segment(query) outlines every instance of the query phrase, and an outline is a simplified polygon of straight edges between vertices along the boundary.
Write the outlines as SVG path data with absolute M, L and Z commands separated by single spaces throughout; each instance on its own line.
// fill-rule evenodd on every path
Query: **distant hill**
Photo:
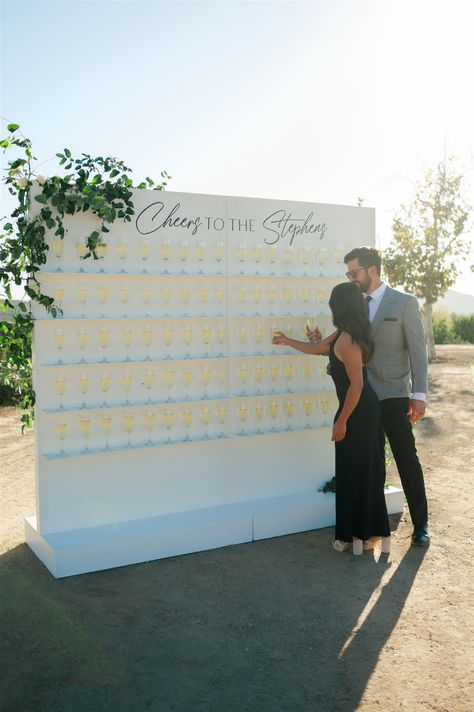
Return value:
M 474 295 L 463 294 L 452 290 L 448 290 L 442 299 L 439 299 L 434 308 L 438 306 L 442 307 L 458 315 L 469 315 L 474 314 Z

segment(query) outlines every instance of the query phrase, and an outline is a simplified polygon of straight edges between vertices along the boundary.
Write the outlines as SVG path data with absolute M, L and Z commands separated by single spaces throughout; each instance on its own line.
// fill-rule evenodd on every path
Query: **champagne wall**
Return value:
M 85 236 L 98 227 L 92 215 L 75 215 L 68 220 L 65 241 L 49 236 L 50 253 L 40 279 L 43 292 L 53 296 L 64 313 L 55 320 L 38 308 L 34 337 L 34 385 L 36 390 L 37 476 L 37 513 L 27 520 L 27 541 L 56 577 L 326 525 L 334 520 L 333 502 L 317 490 L 334 472 L 330 425 L 337 404 L 331 379 L 326 375 L 327 358 L 306 356 L 271 343 L 272 333 L 277 329 L 304 340 L 306 325 L 318 325 L 324 336 L 332 331 L 328 300 L 333 285 L 345 280 L 344 253 L 357 245 L 374 243 L 374 211 L 370 209 L 279 201 L 142 191 L 135 191 L 132 223 L 113 223 L 96 260 L 86 257 Z

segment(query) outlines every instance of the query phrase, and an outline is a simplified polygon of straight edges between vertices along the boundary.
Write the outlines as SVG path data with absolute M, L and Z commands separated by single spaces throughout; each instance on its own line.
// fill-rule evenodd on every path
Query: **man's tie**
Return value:
M 367 305 L 374 299 L 369 295 L 366 296 L 366 301 Z

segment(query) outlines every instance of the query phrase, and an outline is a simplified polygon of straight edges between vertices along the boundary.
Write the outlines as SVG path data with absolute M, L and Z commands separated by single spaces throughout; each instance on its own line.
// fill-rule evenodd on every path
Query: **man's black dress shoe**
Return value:
M 423 525 L 425 526 L 415 527 L 412 536 L 412 544 L 418 546 L 427 546 L 430 542 L 430 535 L 429 537 L 428 525 Z

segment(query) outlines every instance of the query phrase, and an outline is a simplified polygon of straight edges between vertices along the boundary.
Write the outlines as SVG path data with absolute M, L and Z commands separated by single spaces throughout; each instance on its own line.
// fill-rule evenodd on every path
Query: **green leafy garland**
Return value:
M 66 231 L 63 221 L 66 215 L 90 211 L 99 218 L 100 226 L 86 237 L 87 252 L 84 258 L 100 259 L 97 250 L 109 230 L 108 225 L 119 219 L 130 222 L 133 214 L 132 188 L 164 190 L 170 177 L 165 171 L 161 172 L 162 182 L 157 184 L 150 178 L 134 187 L 130 170 L 123 162 L 111 157 L 93 157 L 83 153 L 75 159 L 68 148 L 56 154 L 59 164 L 67 173 L 62 176 L 56 175 L 47 178 L 34 173 L 31 141 L 19 132 L 19 124 L 10 123 L 7 127 L 8 134 L 0 143 L 4 151 L 15 148 L 18 156 L 7 163 L 6 175 L 2 179 L 9 191 L 17 200 L 17 205 L 11 214 L 11 220 L 3 225 L 3 232 L 0 236 L 0 287 L 3 292 L 0 303 L 3 312 L 8 314 L 8 318 L 0 322 L 0 354 L 1 358 L 0 385 L 14 393 L 19 406 L 25 411 L 21 417 L 23 428 L 32 425 L 35 399 L 31 376 L 31 337 L 34 321 L 29 303 L 24 298 L 17 302 L 12 297 L 12 285 L 23 286 L 26 296 L 44 306 L 53 317 L 63 314 L 52 297 L 42 293 L 36 275 L 46 261 L 49 248 L 45 240 L 46 230 L 53 230 L 56 238 L 65 239 Z M 33 198 L 41 207 L 35 217 L 31 217 L 31 189 L 34 179 L 43 190 Z

